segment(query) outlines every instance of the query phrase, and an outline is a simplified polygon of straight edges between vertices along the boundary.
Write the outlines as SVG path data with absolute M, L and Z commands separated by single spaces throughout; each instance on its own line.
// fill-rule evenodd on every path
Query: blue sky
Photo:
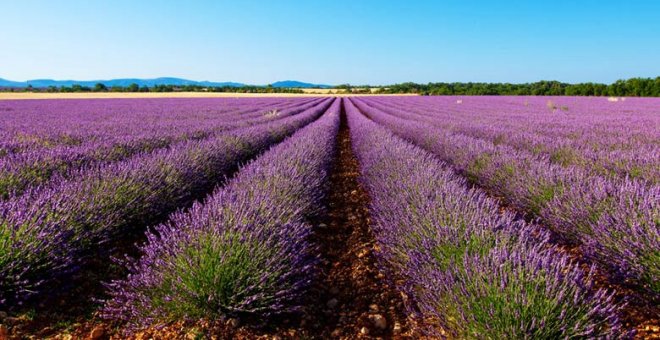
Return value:
M 149 1 L 145 0 L 67 1 L 0 0 L 0 77 L 13 80 L 44 78 L 85 80 L 130 77 L 152 78 L 162 76 L 173 76 L 198 80 L 231 81 L 259 84 L 288 79 L 320 83 L 385 84 L 400 82 L 461 81 L 522 82 L 550 79 L 571 82 L 594 81 L 608 83 L 620 78 L 660 76 L 660 1 L 589 1 L 383 1 L 358 0 L 258 1 Z

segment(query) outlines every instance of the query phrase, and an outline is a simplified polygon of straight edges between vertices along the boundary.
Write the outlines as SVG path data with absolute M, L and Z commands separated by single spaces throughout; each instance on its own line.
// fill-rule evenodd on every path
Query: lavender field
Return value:
M 477 339 L 643 338 L 660 336 L 660 99 L 615 97 L 479 96 L 412 96 L 302 97 L 0 100 L 0 338 L 193 338 L 213 334 L 223 338 L 444 338 Z

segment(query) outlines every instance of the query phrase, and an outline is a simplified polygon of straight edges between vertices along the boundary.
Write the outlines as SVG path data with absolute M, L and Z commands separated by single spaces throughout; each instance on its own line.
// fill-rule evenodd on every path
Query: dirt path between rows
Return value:
M 378 270 L 374 251 L 378 251 L 369 225 L 370 221 L 368 206 L 370 200 L 368 194 L 358 181 L 360 170 L 358 162 L 352 150 L 349 130 L 345 113 L 342 108 L 341 123 L 337 140 L 336 158 L 330 176 L 330 187 L 327 200 L 327 214 L 319 223 L 314 238 L 320 249 L 322 256 L 322 275 L 313 292 L 316 305 L 307 316 L 310 326 L 308 335 L 323 338 L 399 338 L 412 336 L 413 333 L 405 313 L 402 295 L 393 289 L 385 275 Z

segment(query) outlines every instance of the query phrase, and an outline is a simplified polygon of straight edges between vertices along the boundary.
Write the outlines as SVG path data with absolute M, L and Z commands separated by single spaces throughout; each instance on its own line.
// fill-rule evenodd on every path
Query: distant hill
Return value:
M 22 82 L 9 81 L 9 80 L 4 79 L 0 78 L 0 87 L 22 87 L 26 86 L 26 83 Z
M 318 84 L 306 83 L 302 82 L 293 80 L 283 80 L 285 81 L 280 81 L 273 83 L 272 84 L 273 87 L 282 88 L 330 88 L 333 86 L 327 85 Z
M 97 83 L 101 83 L 109 87 L 114 86 L 128 86 L 134 83 L 140 86 L 152 87 L 156 85 L 177 85 L 181 86 L 186 85 L 213 86 L 219 87 L 224 86 L 240 87 L 245 85 L 240 83 L 230 82 L 221 82 L 195 81 L 178 78 L 168 77 L 161 77 L 163 78 L 147 79 L 128 78 L 105 80 L 93 80 L 87 81 L 69 80 L 36 79 L 23 82 L 10 81 L 0 78 L 0 87 L 27 87 L 29 84 L 36 88 L 55 86 L 55 87 L 78 85 L 92 87 Z
M 196 81 L 179 78 L 169 77 L 163 77 L 151 79 L 127 78 L 104 80 L 92 80 L 86 81 L 72 80 L 35 79 L 22 82 L 12 81 L 0 78 L 0 87 L 26 87 L 30 85 L 36 88 L 45 88 L 51 86 L 59 87 L 63 86 L 70 87 L 73 85 L 78 85 L 92 87 L 99 83 L 101 83 L 108 87 L 117 86 L 125 87 L 134 83 L 141 87 L 143 86 L 152 87 L 156 85 L 172 85 L 176 86 L 193 85 L 212 87 L 237 87 L 248 86 L 247 84 L 232 82 L 224 82 Z M 326 85 L 320 85 L 290 80 L 276 82 L 272 84 L 273 87 L 282 88 L 329 88 L 332 86 Z

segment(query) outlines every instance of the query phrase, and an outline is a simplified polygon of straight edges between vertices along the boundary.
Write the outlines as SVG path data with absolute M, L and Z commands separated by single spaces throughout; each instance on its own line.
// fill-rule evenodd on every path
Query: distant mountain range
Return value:
M 329 88 L 333 87 L 330 85 L 314 84 L 308 83 L 292 80 L 286 80 L 282 81 L 278 81 L 274 83 L 270 84 L 274 87 L 281 88 Z
M 152 87 L 156 85 L 172 85 L 176 86 L 195 85 L 209 87 L 240 87 L 249 85 L 241 83 L 229 82 L 194 81 L 180 78 L 166 77 L 150 79 L 127 78 L 104 80 L 93 80 L 87 81 L 69 80 L 36 79 L 23 82 L 10 81 L 0 78 L 0 87 L 26 87 L 30 85 L 36 88 L 43 88 L 51 86 L 56 87 L 78 85 L 92 87 L 99 83 L 103 84 L 108 87 L 117 86 L 125 87 L 134 83 L 141 87 L 143 86 Z M 270 84 L 274 87 L 281 88 L 331 88 L 331 85 L 314 84 L 291 80 L 279 81 Z M 266 85 L 256 85 L 259 86 L 268 86 Z

